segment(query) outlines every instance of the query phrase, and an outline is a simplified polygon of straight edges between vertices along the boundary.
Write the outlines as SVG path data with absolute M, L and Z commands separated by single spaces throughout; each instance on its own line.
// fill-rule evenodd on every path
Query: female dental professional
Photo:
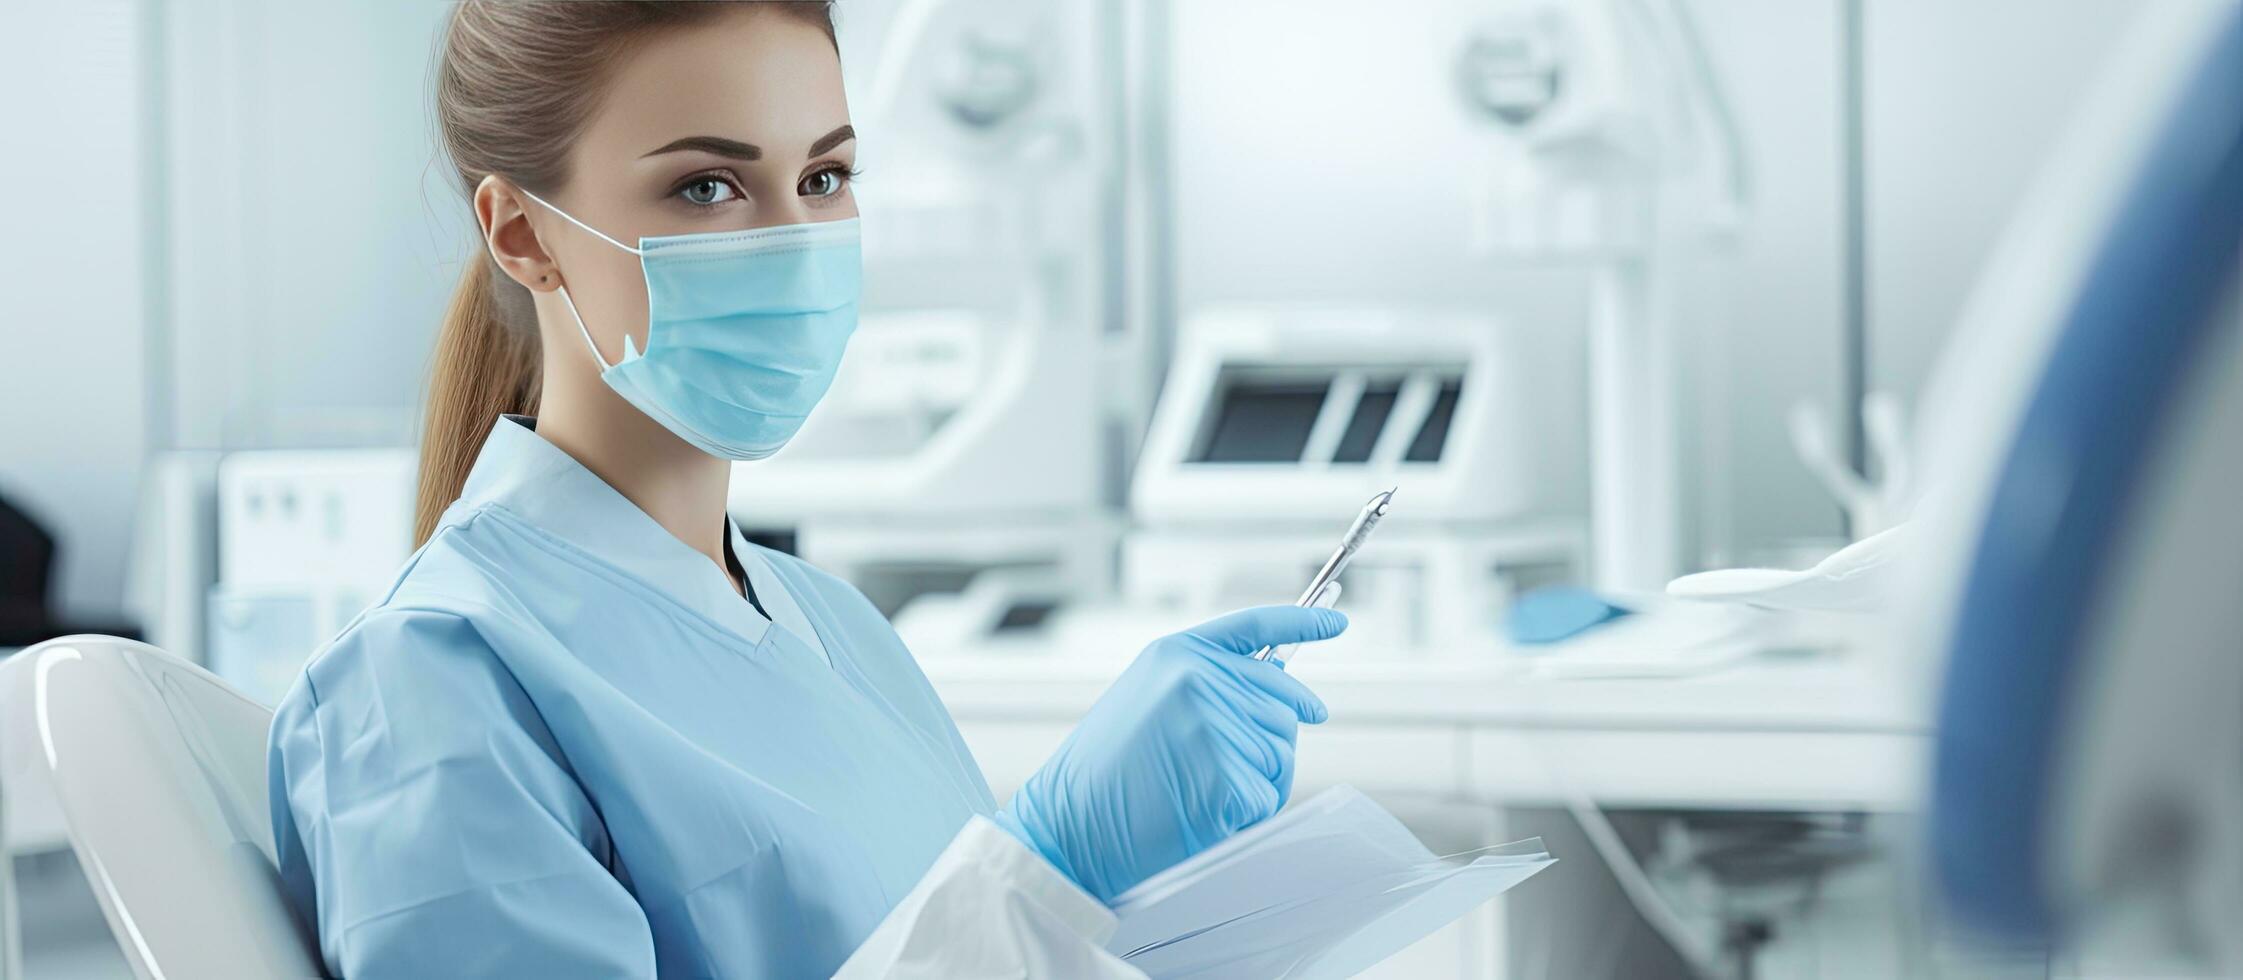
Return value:
M 1130 976 L 1136 972 L 1098 947 L 1113 925 L 1103 900 L 1279 810 L 1291 786 L 1296 725 L 1326 716 L 1317 696 L 1251 650 L 1335 636 L 1346 621 L 1325 609 L 1251 608 L 1150 643 L 1020 793 L 999 808 L 943 706 L 890 625 L 852 587 L 796 559 L 746 544 L 725 513 L 732 464 L 779 451 L 828 387 L 857 318 L 860 267 L 850 124 L 827 3 L 466 2 L 455 7 L 433 83 L 442 140 L 472 203 L 488 259 L 469 262 L 436 346 L 421 461 L 416 552 L 384 596 L 315 657 L 277 711 L 268 765 L 281 877 L 330 970 L 348 977 Z

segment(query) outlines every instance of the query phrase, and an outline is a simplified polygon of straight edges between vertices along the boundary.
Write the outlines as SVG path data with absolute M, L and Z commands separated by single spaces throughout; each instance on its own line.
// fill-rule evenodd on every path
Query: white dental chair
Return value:
M 236 692 L 208 672 L 146 644 L 106 636 L 80 635 L 44 642 L 0 663 L 0 737 L 9 795 L 51 791 L 65 816 L 71 844 L 125 957 L 142 980 L 173 978 L 290 978 L 322 976 L 315 945 L 288 908 L 273 860 L 264 753 L 272 711 Z

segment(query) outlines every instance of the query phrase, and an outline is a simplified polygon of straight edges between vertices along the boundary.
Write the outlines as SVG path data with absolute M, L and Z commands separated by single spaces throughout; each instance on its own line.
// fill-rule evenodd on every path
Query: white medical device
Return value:
M 251 696 L 275 704 L 312 653 L 380 597 L 412 551 L 412 511 L 417 462 L 412 449 L 401 449 L 252 451 L 229 454 L 218 464 L 217 579 L 209 592 L 204 653 L 208 669 Z
M 1567 262 L 1590 270 L 1589 371 L 1592 568 L 1597 585 L 1608 590 L 1654 590 L 1681 570 L 1680 473 L 1675 389 L 1678 348 L 1671 321 L 1678 256 L 1735 226 L 1750 195 L 1740 136 L 1685 5 L 1677 0 L 1516 0 L 1475 28 L 1458 56 L 1458 95 L 1466 107 L 1491 123 L 1473 194 L 1470 246 L 1497 261 Z
M 1384 651 L 1492 647 L 1506 599 L 1518 588 L 1577 576 L 1585 543 L 1577 521 L 1554 517 L 1538 488 L 1542 448 L 1514 356 L 1498 322 L 1486 316 L 1437 311 L 1267 307 L 1206 310 L 1186 320 L 1135 476 L 1131 504 L 1137 527 L 1123 545 L 1124 600 L 1173 607 L 1223 608 L 1261 603 L 1290 592 L 1327 557 L 1333 515 L 1351 513 L 1372 491 L 1406 485 L 1410 507 L 1388 519 L 1378 547 L 1357 558 L 1347 581 L 1347 601 L 1359 623 L 1375 624 L 1336 643 Z

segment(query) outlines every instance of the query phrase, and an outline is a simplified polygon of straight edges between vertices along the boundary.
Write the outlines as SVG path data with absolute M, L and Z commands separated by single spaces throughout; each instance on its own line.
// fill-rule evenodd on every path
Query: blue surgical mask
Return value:
M 626 334 L 622 358 L 611 365 L 601 355 L 564 285 L 559 292 L 602 370 L 601 378 L 624 399 L 689 443 L 714 456 L 736 460 L 766 459 L 789 441 L 830 386 L 856 324 L 861 285 L 859 222 L 851 219 L 726 232 L 641 238 L 638 248 L 627 246 L 524 190 L 525 195 L 606 242 L 640 257 L 649 298 L 648 330 L 644 352 Z

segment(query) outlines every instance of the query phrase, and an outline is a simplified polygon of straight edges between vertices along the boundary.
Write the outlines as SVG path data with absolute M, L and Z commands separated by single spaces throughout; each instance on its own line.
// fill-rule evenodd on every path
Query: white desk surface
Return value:
M 1528 675 L 1515 664 L 1320 662 L 1305 656 L 1291 666 L 1331 707 L 1332 721 L 1302 731 L 1298 782 L 1303 788 L 1346 782 L 1371 791 L 1538 805 L 1578 791 L 1607 806 L 1913 811 L 1920 799 L 1931 731 L 1923 701 L 1859 655 L 1822 654 L 1753 658 L 1693 676 L 1652 679 L 1558 679 Z M 1000 794 L 1008 793 L 1045 757 L 1127 661 L 981 653 L 926 659 L 923 666 Z
M 1925 714 L 1899 686 L 1868 667 L 1858 655 L 1804 654 L 1750 658 L 1696 675 L 1666 678 L 1566 678 L 1537 675 L 1514 664 L 1411 661 L 1380 663 L 1320 661 L 1305 655 L 1288 668 L 1324 698 L 1336 719 L 1354 721 L 1447 722 L 1525 728 L 1783 731 L 1862 731 L 1921 736 L 1929 731 Z M 953 713 L 961 717 L 1039 719 L 1079 717 L 1131 658 L 1066 658 L 1023 653 L 929 657 L 920 663 Z

